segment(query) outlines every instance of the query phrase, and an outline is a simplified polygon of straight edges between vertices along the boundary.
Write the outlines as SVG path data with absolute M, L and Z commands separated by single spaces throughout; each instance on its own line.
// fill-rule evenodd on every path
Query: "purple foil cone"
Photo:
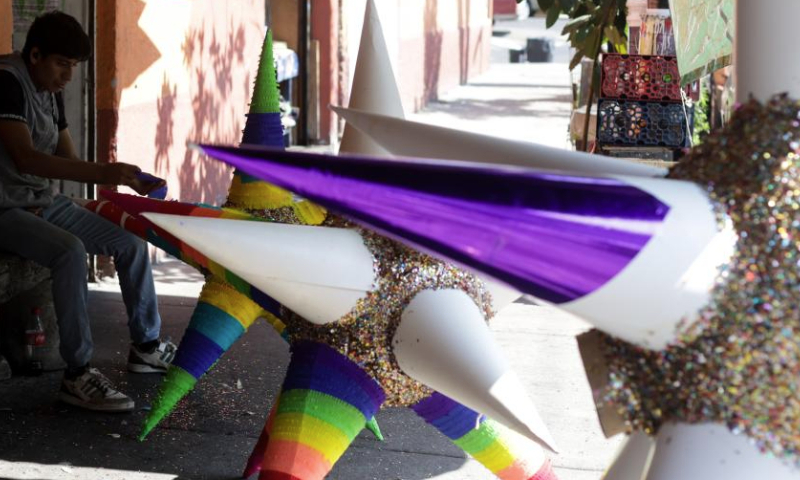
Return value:
M 202 146 L 206 153 L 251 175 L 292 191 L 386 235 L 486 274 L 545 301 L 559 303 L 575 300 L 596 290 L 615 276 L 637 255 L 661 225 L 670 207 L 650 194 L 614 179 L 583 177 L 541 172 L 514 167 L 487 166 L 436 160 L 384 159 L 361 156 L 339 156 L 312 154 L 257 147 L 226 147 Z

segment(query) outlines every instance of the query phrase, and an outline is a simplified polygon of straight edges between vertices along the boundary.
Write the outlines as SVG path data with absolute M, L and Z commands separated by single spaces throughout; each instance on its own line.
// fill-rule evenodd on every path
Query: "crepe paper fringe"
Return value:
M 264 454 L 267 448 L 269 437 L 277 410 L 280 397 L 278 397 L 273 404 L 268 415 L 267 419 L 256 444 L 248 459 L 247 464 L 242 474 L 242 478 L 248 478 L 254 474 L 261 471 L 261 466 L 263 462 Z
M 282 336 L 286 326 L 279 319 L 281 305 L 278 302 L 215 262 L 209 259 L 171 235 L 140 216 L 143 212 L 155 212 L 173 214 L 180 211 L 194 216 L 261 221 L 261 219 L 233 209 L 226 208 L 222 209 L 178 202 L 163 202 L 155 200 L 144 199 L 112 192 L 109 195 L 114 201 L 94 201 L 87 204 L 86 208 L 117 224 L 124 220 L 124 227 L 141 238 L 199 270 L 204 274 L 211 274 L 231 285 L 237 291 L 246 296 L 266 310 L 265 318 Z M 163 203 L 172 204 L 175 211 L 164 211 Z M 133 197 L 136 203 L 130 202 L 127 197 Z M 129 207 L 133 207 L 131 211 L 125 211 Z
M 231 316 L 239 323 L 243 330 L 247 330 L 258 317 L 262 316 L 264 312 L 262 307 L 252 300 L 227 284 L 213 279 L 209 279 L 204 286 L 198 299 L 226 313 Z
M 280 113 L 249 113 L 247 117 L 241 144 L 248 144 L 279 147 L 285 145 L 283 128 Z
M 220 358 L 249 328 L 257 318 L 272 316 L 258 304 L 229 285 L 210 276 L 203 287 L 197 304 L 180 344 L 173 364 L 197 379 L 201 378 Z M 162 383 L 161 391 L 175 396 L 170 385 L 170 378 L 166 378 Z
M 546 461 L 542 463 L 542 455 L 540 447 L 518 435 L 513 433 L 491 420 L 439 393 L 435 392 L 412 407 L 415 412 L 427 422 L 435 427 L 464 451 L 470 455 L 502 480 L 544 480 L 549 467 Z M 529 449 L 535 461 L 524 457 Z
M 278 404 L 277 400 L 273 405 L 268 416 L 266 423 L 254 448 L 250 455 L 246 466 L 242 474 L 242 478 L 248 478 L 254 474 L 261 471 L 264 455 L 266 451 L 270 434 L 277 410 Z M 366 423 L 367 428 L 373 433 L 379 441 L 384 441 L 384 439 L 377 422 L 373 416 Z M 329 401 L 329 399 L 324 400 Z
M 287 374 L 283 386 L 284 391 L 294 389 L 313 389 L 341 399 L 359 408 L 367 419 L 373 417 L 377 411 L 377 407 L 385 401 L 385 395 L 377 382 L 348 358 L 327 345 L 309 341 L 302 341 L 291 344 L 293 370 L 291 375 Z
M 323 479 L 363 427 L 367 419 L 373 417 L 384 400 L 385 396 L 378 383 L 353 362 L 330 347 L 319 343 L 303 341 L 293 344 L 291 348 L 292 355 L 273 423 L 260 477 L 262 479 L 296 478 L 304 480 Z
M 228 202 L 239 207 L 252 210 L 273 209 L 291 207 L 295 215 L 303 225 L 319 225 L 327 218 L 327 209 L 304 199 L 299 199 L 290 192 L 260 180 L 256 181 L 245 180 L 241 174 L 235 173 L 231 184 Z
M 95 200 L 86 204 L 84 207 L 89 210 L 120 226 L 126 230 L 132 233 L 199 270 L 203 271 L 203 267 L 194 259 L 184 258 L 177 244 L 177 240 L 164 232 L 165 235 L 161 236 L 152 228 L 152 223 L 148 222 L 144 219 L 128 213 L 120 206 L 108 200 Z M 170 236 L 173 243 L 170 243 Z
M 223 349 L 212 340 L 196 330 L 191 329 L 187 329 L 181 341 L 174 360 L 173 364 L 183 369 L 198 379 L 211 368 L 223 353 Z M 164 384 L 168 383 L 165 379 Z
M 90 210 L 136 235 L 141 238 L 146 238 L 148 229 L 147 226 L 137 219 L 131 216 L 118 206 L 106 200 L 93 200 L 85 205 L 86 209 Z
M 539 471 L 527 480 L 559 480 L 553 469 L 551 461 L 547 459 L 544 464 Z
M 158 229 L 156 225 L 141 216 L 141 214 L 149 212 L 176 215 L 243 220 L 260 221 L 262 220 L 244 212 L 228 208 L 221 208 L 200 204 L 175 201 L 166 201 L 133 195 L 123 194 L 107 190 L 101 190 L 100 195 L 120 207 L 131 215 L 135 216 L 151 228 Z
M 223 353 L 229 349 L 230 347 L 246 330 L 235 318 L 223 310 L 204 302 L 198 302 L 192 317 L 191 323 L 186 329 L 193 329 L 212 341 L 220 347 Z
M 280 111 L 280 99 L 273 50 L 273 43 L 272 32 L 270 29 L 266 35 L 260 58 L 257 76 L 256 77 L 249 113 L 253 114 L 264 113 L 276 113 Z
M 367 422 L 365 426 L 376 438 L 378 440 L 382 442 L 385 440 L 377 421 L 373 416 Z
M 174 365 L 170 365 L 157 397 L 145 421 L 140 435 L 138 440 L 143 441 L 146 437 L 161 420 L 172 412 L 180 399 L 193 389 L 197 381 L 196 378 L 181 368 Z
M 238 169 L 234 169 L 234 178 L 238 177 L 238 181 L 244 184 L 258 182 L 263 182 L 263 180 L 248 174 L 243 171 Z M 281 145 L 276 145 L 274 146 L 278 147 Z

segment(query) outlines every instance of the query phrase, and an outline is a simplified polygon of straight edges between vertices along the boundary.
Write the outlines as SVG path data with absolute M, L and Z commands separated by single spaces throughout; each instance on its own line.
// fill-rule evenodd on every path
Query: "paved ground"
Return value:
M 166 422 L 143 444 L 134 439 L 157 389 L 159 376 L 134 376 L 124 371 L 127 345 L 123 306 L 114 282 L 91 285 L 92 324 L 97 344 L 96 364 L 137 401 L 137 412 L 119 415 L 95 414 L 72 409 L 55 401 L 61 374 L 56 372 L 33 378 L 19 377 L 0 383 L 0 477 L 18 479 L 228 479 L 237 477 L 259 433 L 267 408 L 275 397 L 289 357 L 286 345 L 264 324 L 256 325 L 230 352 Z M 597 480 L 616 449 L 619 439 L 607 440 L 601 435 L 574 339 L 587 326 L 550 308 L 517 302 L 503 311 L 491 327 L 550 427 L 563 453 L 551 457 L 562 480 Z M 566 148 L 570 94 L 569 73 L 565 63 L 543 64 L 495 64 L 487 74 L 455 90 L 411 119 Z M 387 439 L 383 444 L 362 433 L 328 478 L 355 480 L 375 479 L 386 480 L 479 480 L 495 478 L 409 411 L 389 408 L 377 416 Z M 166 334 L 179 339 L 192 312 L 203 279 L 179 262 L 167 262 L 154 267 Z M 556 60 L 565 57 L 562 44 L 558 46 Z

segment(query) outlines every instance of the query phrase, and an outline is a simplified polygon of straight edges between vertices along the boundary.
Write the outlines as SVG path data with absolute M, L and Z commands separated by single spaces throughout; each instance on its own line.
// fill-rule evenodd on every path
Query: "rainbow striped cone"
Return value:
M 269 436 L 271 431 L 278 405 L 279 399 L 276 399 L 271 409 L 264 427 L 254 448 L 249 457 L 244 470 L 242 474 L 242 478 L 248 478 L 254 474 L 261 471 L 261 467 L 266 449 L 269 441 Z
M 211 368 L 258 316 L 262 316 L 285 338 L 285 326 L 279 318 L 280 304 L 230 271 L 140 216 L 147 212 L 169 213 L 182 215 L 245 220 L 262 220 L 247 213 L 248 209 L 262 210 L 269 209 L 292 208 L 298 223 L 314 225 L 321 223 L 327 215 L 325 209 L 295 196 L 292 193 L 235 170 L 225 209 L 177 202 L 164 202 L 112 192 L 104 192 L 105 196 L 119 205 L 130 215 L 134 215 L 149 228 L 147 240 L 197 268 L 213 274 L 216 280 L 209 280 L 205 286 L 180 346 L 175 362 L 162 383 L 161 392 L 143 428 L 142 439 L 155 427 L 194 386 L 199 378 Z M 272 146 L 283 148 L 283 128 L 281 124 L 279 98 L 272 47 L 272 33 L 268 32 L 266 36 L 242 143 Z M 375 422 L 371 419 L 372 431 L 382 438 Z
M 141 438 L 145 437 L 175 406 L 194 386 L 199 378 L 208 371 L 263 311 L 257 304 L 264 306 L 272 313 L 263 315 L 281 335 L 285 327 L 278 317 L 280 307 L 278 303 L 234 274 L 178 240 L 182 258 L 198 258 L 201 264 L 217 277 L 234 286 L 230 288 L 217 279 L 207 281 L 180 345 L 175 361 L 162 384 L 159 396 L 145 423 Z M 262 51 L 251 104 L 241 143 L 283 147 L 283 128 L 281 124 L 279 98 L 272 51 L 272 32 L 267 32 Z M 249 217 L 245 210 L 258 208 L 263 209 L 284 207 L 292 203 L 291 194 L 236 170 L 230 187 L 227 208 L 222 211 Z M 155 204 L 146 204 L 140 199 L 118 199 L 125 200 L 126 207 L 139 213 L 153 212 Z M 320 215 L 316 209 L 297 207 L 300 214 L 316 220 Z M 191 216 L 193 211 L 173 212 Z
M 190 258 L 183 258 L 179 246 L 178 240 L 171 235 L 165 236 L 159 235 L 154 228 L 151 228 L 152 223 L 143 218 L 130 214 L 119 205 L 111 201 L 105 200 L 93 200 L 82 205 L 87 209 L 99 215 L 117 225 L 141 238 L 149 243 L 182 260 L 189 265 L 197 269 L 202 271 L 203 267 L 195 260 Z
M 384 441 L 384 437 L 380 429 L 380 427 L 376 419 L 372 416 L 367 422 L 365 426 L 376 438 L 376 439 L 380 441 Z
M 140 215 L 145 212 L 168 212 L 216 218 L 236 218 L 246 220 L 259 220 L 244 213 L 223 211 L 217 208 L 177 202 L 168 202 L 118 193 L 106 190 L 101 190 L 100 195 L 108 200 L 94 200 L 85 204 L 84 208 L 88 209 L 125 229 L 204 273 L 209 273 L 210 267 L 207 258 L 189 247 L 179 240 Z
M 252 324 L 256 319 L 266 314 L 263 308 L 224 282 L 210 278 L 203 287 L 197 306 L 181 341 L 180 347 L 163 383 L 158 396 L 145 422 L 140 439 L 144 439 L 160 421 L 174 409 L 178 401 L 193 389 L 198 379 L 208 371 L 231 346 Z
M 528 440 L 470 409 L 439 393 L 435 392 L 410 408 L 445 435 L 455 444 L 482 464 L 499 478 L 503 480 L 557 480 L 549 461 L 545 456 L 540 446 Z
M 253 95 L 242 138 L 242 144 L 249 144 L 284 148 L 283 129 L 281 122 L 280 101 L 273 56 L 272 33 L 268 30 L 262 52 L 257 77 L 255 83 Z M 230 188 L 226 206 L 238 209 L 252 209 L 257 210 L 290 208 L 296 217 L 297 223 L 315 225 L 320 224 L 326 217 L 325 209 L 303 199 L 299 199 L 290 192 L 248 175 L 236 168 Z
M 110 202 L 89 202 L 85 207 L 90 209 L 146 240 L 152 244 L 190 265 L 207 275 L 211 274 L 224 281 L 249 298 L 263 307 L 270 314 L 265 317 L 280 335 L 284 335 L 285 325 L 278 319 L 280 306 L 276 301 L 235 274 L 148 220 L 143 214 L 154 212 L 169 213 L 191 217 L 216 218 L 258 221 L 263 220 L 241 211 L 172 201 L 168 202 L 102 190 L 101 195 L 108 198 Z
M 259 479 L 266 480 L 320 480 L 324 478 L 363 427 L 367 419 L 373 417 L 385 399 L 385 395 L 376 381 L 349 359 L 326 345 L 306 341 L 293 344 L 291 348 L 292 357 L 284 382 Z
M 251 454 L 242 475 L 242 478 L 248 478 L 254 474 L 261 471 L 265 451 L 266 451 L 272 426 L 277 408 L 278 403 L 277 399 L 271 409 L 265 425 Z M 381 431 L 375 417 L 371 417 L 366 423 L 366 428 L 380 441 L 385 441 Z

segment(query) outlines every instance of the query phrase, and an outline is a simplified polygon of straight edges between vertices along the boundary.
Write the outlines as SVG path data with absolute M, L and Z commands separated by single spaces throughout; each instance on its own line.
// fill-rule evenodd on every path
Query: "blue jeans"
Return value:
M 137 237 L 103 218 L 75 204 L 67 197 L 58 194 L 52 204 L 42 212 L 41 217 L 20 208 L 0 211 L 0 249 L 13 253 L 49 268 L 52 276 L 54 305 L 59 327 L 61 355 L 69 367 L 82 367 L 90 361 L 93 351 L 93 344 L 87 307 L 87 253 L 113 256 L 119 279 L 124 303 L 126 307 L 131 340 L 136 344 L 158 339 L 161 324 L 146 243 Z

